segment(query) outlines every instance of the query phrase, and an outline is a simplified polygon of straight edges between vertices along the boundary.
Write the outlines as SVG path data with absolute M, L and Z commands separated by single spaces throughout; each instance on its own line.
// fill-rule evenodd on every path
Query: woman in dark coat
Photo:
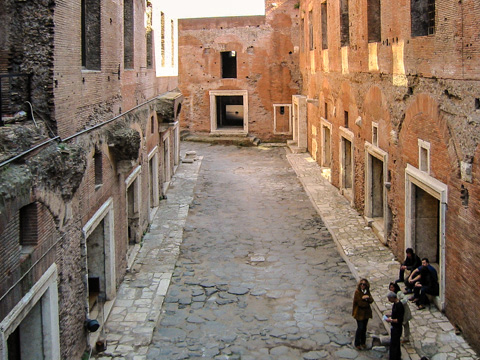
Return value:
M 370 292 L 370 285 L 367 279 L 361 279 L 357 286 L 357 288 L 354 295 L 353 304 L 352 316 L 356 319 L 357 323 L 357 328 L 355 336 L 355 340 L 354 344 L 357 349 L 361 350 L 366 348 L 366 334 L 368 321 L 372 316 L 372 312 L 370 304 L 374 302 Z

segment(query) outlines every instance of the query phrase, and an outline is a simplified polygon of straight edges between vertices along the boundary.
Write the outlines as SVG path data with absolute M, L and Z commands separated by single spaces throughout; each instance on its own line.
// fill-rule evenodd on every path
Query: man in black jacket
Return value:
M 393 304 L 392 309 L 391 315 L 386 317 L 386 321 L 391 324 L 391 335 L 389 355 L 389 360 L 401 360 L 401 344 L 400 340 L 402 332 L 402 327 L 404 316 L 404 308 L 403 304 L 399 300 L 397 296 L 394 292 L 389 292 L 387 295 L 388 300 Z
M 406 256 L 405 260 L 401 265 L 399 275 L 399 279 L 396 280 L 397 284 L 399 282 L 404 282 L 405 278 L 405 271 L 407 271 L 411 272 L 415 269 L 416 269 L 421 265 L 421 261 L 419 257 L 415 254 L 412 248 L 407 248 L 406 251 Z M 414 284 L 409 284 L 408 281 L 405 284 L 407 288 L 407 292 L 410 293 L 414 290 L 408 291 L 408 289 L 413 289 Z

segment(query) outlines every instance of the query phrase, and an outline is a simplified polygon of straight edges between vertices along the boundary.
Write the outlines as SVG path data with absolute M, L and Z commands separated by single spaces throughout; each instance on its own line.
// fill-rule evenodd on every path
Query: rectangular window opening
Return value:
M 428 149 L 421 147 L 420 150 L 420 170 L 427 172 L 428 172 Z
M 81 0 L 81 34 L 82 66 L 84 69 L 91 70 L 100 70 L 101 66 L 101 51 L 100 46 L 101 42 L 100 15 L 100 0 Z
M 313 23 L 313 11 L 309 11 L 309 15 L 308 19 L 309 25 L 309 48 L 310 50 L 314 50 L 314 42 Z
M 20 246 L 32 246 L 37 245 L 38 239 L 38 208 L 37 203 L 32 203 L 25 206 L 20 209 Z
M 349 116 L 348 111 L 344 111 L 344 127 L 347 128 L 349 127 Z
M 152 7 L 152 3 L 149 1 L 147 1 L 146 14 L 147 25 L 146 26 L 146 64 L 147 68 L 151 69 L 153 66 L 153 37 L 152 20 L 153 12 Z
M 321 22 L 322 42 L 322 48 L 323 50 L 328 49 L 328 36 L 327 15 L 327 2 L 325 2 L 321 4 Z
M 123 21 L 124 29 L 123 27 L 124 35 L 124 69 L 134 69 L 134 15 L 133 0 L 124 0 L 124 23 Z
M 305 50 L 305 20 L 303 17 L 301 20 L 301 52 L 304 52 Z
M 151 116 L 151 132 L 153 135 L 155 128 L 154 116 Z
M 237 67 L 236 52 L 234 51 L 224 51 L 226 52 L 221 52 L 221 69 L 222 75 L 221 73 L 222 78 L 236 78 L 237 76 Z
M 433 35 L 435 32 L 435 0 L 411 0 L 411 33 L 412 37 L 420 36 Z
M 328 105 L 326 101 L 324 104 L 324 118 L 327 119 L 328 119 Z
M 381 42 L 381 4 L 380 0 L 368 0 L 367 8 L 368 14 L 368 42 Z
M 348 0 L 341 0 L 340 7 L 340 16 L 341 16 L 340 20 L 341 42 L 341 46 L 348 46 L 350 38 L 349 37 L 349 7 Z
M 372 144 L 376 146 L 378 146 L 378 126 L 374 125 L 372 127 Z
M 95 181 L 95 185 L 98 186 L 103 184 L 103 176 L 102 171 L 103 173 L 102 155 L 101 151 L 97 150 L 96 149 L 94 156 L 94 169 Z

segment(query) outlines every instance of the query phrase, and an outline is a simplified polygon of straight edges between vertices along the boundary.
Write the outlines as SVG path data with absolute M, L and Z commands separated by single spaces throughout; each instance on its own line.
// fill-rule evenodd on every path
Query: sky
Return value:
M 229 16 L 263 15 L 265 14 L 265 0 L 171 0 L 170 6 L 173 6 L 174 16 L 181 18 L 212 17 Z

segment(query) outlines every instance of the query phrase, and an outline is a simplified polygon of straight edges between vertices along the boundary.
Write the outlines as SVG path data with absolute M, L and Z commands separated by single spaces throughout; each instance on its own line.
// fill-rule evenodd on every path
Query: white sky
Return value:
M 181 18 L 211 17 L 232 16 L 261 15 L 265 15 L 265 0 L 170 0 L 168 5 L 173 7 L 170 11 L 173 11 L 172 15 Z

